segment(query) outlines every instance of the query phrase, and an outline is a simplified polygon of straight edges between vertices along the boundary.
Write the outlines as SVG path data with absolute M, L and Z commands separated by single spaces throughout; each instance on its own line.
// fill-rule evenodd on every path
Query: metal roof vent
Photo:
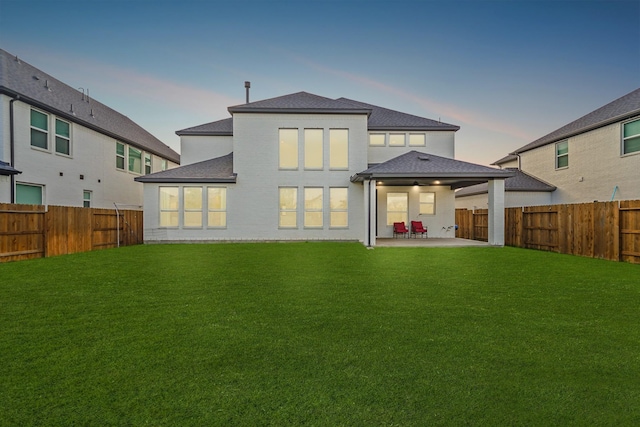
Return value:
M 21 62 L 18 56 L 16 54 L 15 56 L 15 62 L 18 62 L 16 63 L 21 64 Z
M 428 161 L 431 159 L 427 156 L 419 156 L 418 159 L 424 161 Z
M 45 80 L 45 85 L 44 87 L 49 91 L 51 91 L 51 89 L 49 85 L 48 79 Z

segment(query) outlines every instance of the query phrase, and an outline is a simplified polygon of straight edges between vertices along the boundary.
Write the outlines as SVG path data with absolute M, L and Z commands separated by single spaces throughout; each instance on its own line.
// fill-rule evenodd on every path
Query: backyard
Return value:
M 638 425 L 640 421 L 640 265 L 514 248 L 378 248 L 371 251 L 356 243 L 249 243 L 206 245 L 143 245 L 19 262 L 0 264 L 0 426 L 59 425 L 218 426 L 241 425 Z

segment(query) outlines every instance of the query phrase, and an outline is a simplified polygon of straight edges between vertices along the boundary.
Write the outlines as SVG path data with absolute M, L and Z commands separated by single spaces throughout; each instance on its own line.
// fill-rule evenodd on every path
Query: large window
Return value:
M 425 146 L 426 144 L 425 134 L 410 134 L 409 137 L 409 145 L 412 146 Z
M 636 152 L 640 152 L 640 119 L 624 124 L 623 127 L 623 145 L 622 154 L 628 154 Z
M 279 169 L 298 169 L 298 129 L 279 129 Z
M 387 193 L 387 225 L 393 225 L 394 222 L 403 222 L 408 223 L 408 193 Z
M 279 227 L 284 228 L 297 228 L 297 188 L 289 187 L 284 187 L 279 189 Z
M 330 154 L 330 169 L 348 169 L 348 154 L 349 144 L 348 140 L 349 138 L 348 129 L 330 129 L 329 133 L 330 139 L 330 144 L 329 148 Z
M 116 143 L 116 168 L 119 169 L 124 170 L 125 168 L 125 145 L 121 143 L 117 142 Z
M 431 215 L 435 214 L 435 193 L 431 192 L 424 192 L 419 194 L 419 214 L 426 215 Z
M 16 204 L 26 204 L 43 205 L 43 187 L 38 185 L 32 185 L 26 184 L 16 183 Z
M 556 169 L 564 168 L 568 167 L 569 163 L 568 145 L 568 141 L 563 141 L 555 144 L 556 150 Z
M 312 169 L 319 170 L 323 168 L 323 129 L 304 129 L 304 155 L 305 169 Z
M 304 227 L 311 228 L 323 228 L 323 188 L 319 187 L 313 188 L 304 188 Z
M 390 134 L 389 137 L 389 146 L 405 146 L 405 134 Z
M 30 114 L 31 136 L 31 146 L 48 150 L 48 115 L 32 109 Z
M 159 190 L 160 212 L 160 227 L 177 227 L 179 220 L 178 212 L 179 208 L 179 194 L 178 187 L 160 187 Z
M 139 150 L 129 146 L 128 154 L 129 164 L 128 163 L 129 171 L 134 172 L 140 174 L 142 173 L 142 152 Z
M 222 228 L 226 227 L 226 188 L 208 187 L 208 227 L 217 227 Z
M 369 145 L 372 146 L 385 146 L 385 134 L 370 134 L 369 137 Z
M 203 190 L 202 187 L 184 187 L 183 191 L 184 197 L 184 218 L 183 223 L 184 227 L 202 227 L 202 194 Z
M 145 153 L 145 157 L 144 155 L 145 161 L 145 174 L 149 174 L 152 173 L 152 155 L 149 153 Z
M 330 202 L 330 227 L 341 228 L 348 226 L 348 188 L 329 188 L 330 196 L 329 194 Z
M 56 152 L 62 154 L 69 155 L 71 154 L 70 131 L 70 124 L 66 122 L 56 119 L 55 122 L 55 148 Z

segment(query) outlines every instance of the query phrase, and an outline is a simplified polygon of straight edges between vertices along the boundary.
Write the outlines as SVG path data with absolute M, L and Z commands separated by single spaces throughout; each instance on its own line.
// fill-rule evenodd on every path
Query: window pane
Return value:
M 31 204 L 42 205 L 42 186 L 37 186 L 22 184 L 16 184 L 16 204 Z
M 117 155 L 119 155 L 124 156 L 125 152 L 125 147 L 124 145 L 120 143 L 116 143 L 116 151 Z
M 304 148 L 305 168 L 310 169 L 322 169 L 323 165 L 323 129 L 305 129 L 304 134 L 304 138 L 305 144 Z
M 407 223 L 406 214 L 407 213 L 393 212 L 388 212 L 387 215 L 387 225 L 393 225 L 394 222 L 403 222 Z
M 208 226 L 211 227 L 226 227 L 226 212 L 209 212 L 208 215 Z
M 193 212 L 185 211 L 184 214 L 184 226 L 187 227 L 201 227 L 202 225 L 202 213 L 201 211 L 197 211 Z
M 124 169 L 124 157 L 116 157 L 116 167 L 119 169 Z
M 348 129 L 330 129 L 330 167 L 333 168 L 348 169 Z
M 322 198 L 323 188 L 305 188 L 305 209 L 322 209 L 323 203 Z
M 291 210 L 296 209 L 297 203 L 297 188 L 280 188 L 280 208 L 283 210 L 287 209 Z
M 31 145 L 37 147 L 41 148 L 46 149 L 48 148 L 47 139 L 47 134 L 43 132 L 33 129 L 31 129 Z
M 387 193 L 387 225 L 391 225 L 395 222 L 403 222 L 407 223 L 408 193 Z
M 632 138 L 624 141 L 624 154 L 627 154 L 640 151 L 640 137 L 635 137 L 637 138 Z
M 47 115 L 34 110 L 31 110 L 31 126 L 39 128 L 44 130 L 48 130 L 48 117 Z
M 624 136 L 625 138 L 630 136 L 639 135 L 640 135 L 640 120 L 637 120 L 632 122 L 624 124 Z
M 405 134 L 390 134 L 389 137 L 389 146 L 404 146 L 405 144 Z
M 289 227 L 293 228 L 297 226 L 296 221 L 296 212 L 292 212 L 290 211 L 288 212 L 280 212 L 280 217 L 279 226 L 282 227 Z
M 323 214 L 324 213 L 320 212 L 310 211 L 312 212 L 305 212 L 305 221 L 304 223 L 305 227 L 318 227 L 318 228 L 323 226 Z
M 69 138 L 70 135 L 69 130 L 69 123 L 64 122 L 57 119 L 56 120 L 56 134 L 62 136 Z
M 178 210 L 178 187 L 160 187 L 160 210 Z
M 152 171 L 152 166 L 151 168 L 152 163 L 151 158 L 151 154 L 145 154 L 145 174 L 150 174 Z
M 423 134 L 411 134 L 409 137 L 409 145 L 412 146 L 424 146 L 426 145 L 425 140 L 425 135 Z
M 68 155 L 70 154 L 69 144 L 69 140 L 60 137 L 56 137 L 56 152 Z
M 385 144 L 385 134 L 370 134 L 369 139 L 369 145 L 372 146 L 384 146 Z
M 420 203 L 433 203 L 435 200 L 435 193 L 420 193 Z
M 201 210 L 202 208 L 202 187 L 184 187 L 184 208 L 188 210 L 198 209 Z
M 563 143 L 559 143 L 556 145 L 557 153 L 558 155 L 567 154 L 568 152 L 568 142 L 561 142 Z
M 568 159 L 569 161 L 568 155 L 564 155 L 557 158 L 557 168 L 559 168 L 568 167 Z
M 160 215 L 160 226 L 163 227 L 177 227 L 178 225 L 178 212 L 176 211 L 170 211 L 168 212 L 161 212 Z
M 129 171 L 141 173 L 142 168 L 141 170 L 142 153 L 141 151 L 131 147 L 129 147 Z
M 296 169 L 298 166 L 298 129 L 280 129 L 279 136 L 280 136 L 279 149 L 279 167 L 285 169 Z
M 330 219 L 330 223 L 331 227 L 347 227 L 348 225 L 348 213 L 346 212 L 331 212 Z
M 347 192 L 347 188 L 330 188 L 330 210 L 343 209 L 347 209 L 348 205 Z
M 435 213 L 435 193 L 429 192 L 425 193 L 420 193 L 419 203 L 420 201 L 419 212 L 421 214 L 426 214 L 431 215 Z
M 209 210 L 226 210 L 226 188 L 208 188 L 208 206 Z

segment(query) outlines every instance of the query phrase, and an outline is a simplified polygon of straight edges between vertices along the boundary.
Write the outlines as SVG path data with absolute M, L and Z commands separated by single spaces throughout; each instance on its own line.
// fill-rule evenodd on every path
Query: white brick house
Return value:
M 428 237 L 454 237 L 454 188 L 484 182 L 496 191 L 495 221 L 500 221 L 503 215 L 502 196 L 503 181 L 511 172 L 453 160 L 456 126 L 342 98 L 334 100 L 303 92 L 228 108 L 231 118 L 177 131 L 181 137 L 182 167 L 135 178 L 144 183 L 145 211 L 145 241 L 338 240 L 360 241 L 367 245 L 375 245 L 376 237 L 392 237 L 392 222 L 418 220 L 428 227 Z M 503 245 L 503 227 L 496 223 L 491 243 Z
M 125 116 L 88 96 L 88 91 L 77 89 L 65 84 L 21 59 L 0 49 L 0 203 L 53 204 L 57 205 L 113 208 L 115 203 L 129 206 L 143 206 L 143 185 L 134 181 L 137 176 L 179 165 L 179 155 L 173 150 Z
M 515 168 L 519 175 L 526 174 L 531 178 L 526 185 L 515 185 L 517 176 L 506 180 L 506 207 L 577 203 L 599 201 L 640 199 L 640 88 L 514 151 L 494 164 L 502 168 Z M 481 185 L 460 190 L 456 195 L 456 206 L 460 208 L 486 208 L 487 196 Z

